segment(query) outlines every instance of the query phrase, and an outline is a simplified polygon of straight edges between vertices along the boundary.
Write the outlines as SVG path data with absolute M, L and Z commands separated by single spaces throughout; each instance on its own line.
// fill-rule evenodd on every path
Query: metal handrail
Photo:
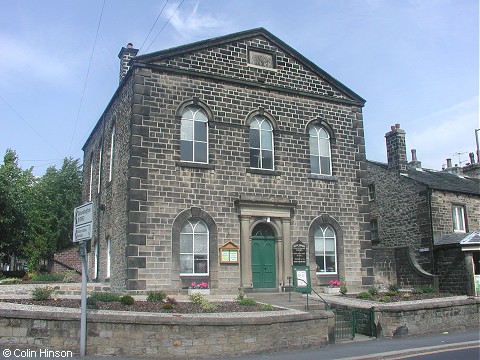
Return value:
M 311 292 L 312 291 L 317 295 L 324 304 L 325 306 L 325 310 L 326 310 L 330 309 L 330 305 L 323 299 L 321 295 L 316 292 L 305 280 L 301 279 L 297 279 L 297 281 L 301 281 L 305 283 L 307 285 L 307 289 Z M 306 309 L 309 310 L 308 293 L 307 294 L 307 300 Z

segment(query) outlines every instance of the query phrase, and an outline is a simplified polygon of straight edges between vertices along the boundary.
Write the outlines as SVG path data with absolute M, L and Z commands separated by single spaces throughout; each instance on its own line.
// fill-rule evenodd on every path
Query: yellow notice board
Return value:
M 239 247 L 230 241 L 226 243 L 226 244 L 219 248 L 219 258 L 220 264 L 239 264 Z

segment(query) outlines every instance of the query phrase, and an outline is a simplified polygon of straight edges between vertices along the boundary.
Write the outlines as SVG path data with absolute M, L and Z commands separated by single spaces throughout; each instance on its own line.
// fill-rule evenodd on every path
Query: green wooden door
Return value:
M 275 244 L 275 238 L 270 228 L 263 224 L 259 224 L 264 226 L 259 229 L 259 226 L 255 227 L 252 239 L 252 272 L 253 288 L 275 288 L 276 283 Z

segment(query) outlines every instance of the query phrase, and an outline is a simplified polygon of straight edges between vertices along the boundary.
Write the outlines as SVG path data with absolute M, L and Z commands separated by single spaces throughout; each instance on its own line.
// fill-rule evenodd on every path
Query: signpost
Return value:
M 79 254 L 82 260 L 82 277 L 81 300 L 80 349 L 80 354 L 83 358 L 86 354 L 86 305 L 87 279 L 86 242 L 92 238 L 93 232 L 93 202 L 88 202 L 74 209 L 74 219 L 73 238 L 73 242 L 79 242 Z

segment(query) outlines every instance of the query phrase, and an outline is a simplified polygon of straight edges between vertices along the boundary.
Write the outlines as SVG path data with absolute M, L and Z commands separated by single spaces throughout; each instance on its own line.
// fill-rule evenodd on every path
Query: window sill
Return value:
M 201 163 L 190 162 L 182 161 L 177 161 L 175 165 L 179 167 L 192 168 L 209 170 L 213 170 L 215 167 L 215 166 L 211 164 Z
M 246 171 L 248 173 L 261 175 L 276 176 L 281 176 L 281 172 L 273 170 L 261 169 L 251 168 L 247 168 Z
M 309 174 L 308 177 L 309 179 L 316 180 L 334 181 L 338 181 L 337 177 L 335 176 L 329 175 L 313 174 Z

